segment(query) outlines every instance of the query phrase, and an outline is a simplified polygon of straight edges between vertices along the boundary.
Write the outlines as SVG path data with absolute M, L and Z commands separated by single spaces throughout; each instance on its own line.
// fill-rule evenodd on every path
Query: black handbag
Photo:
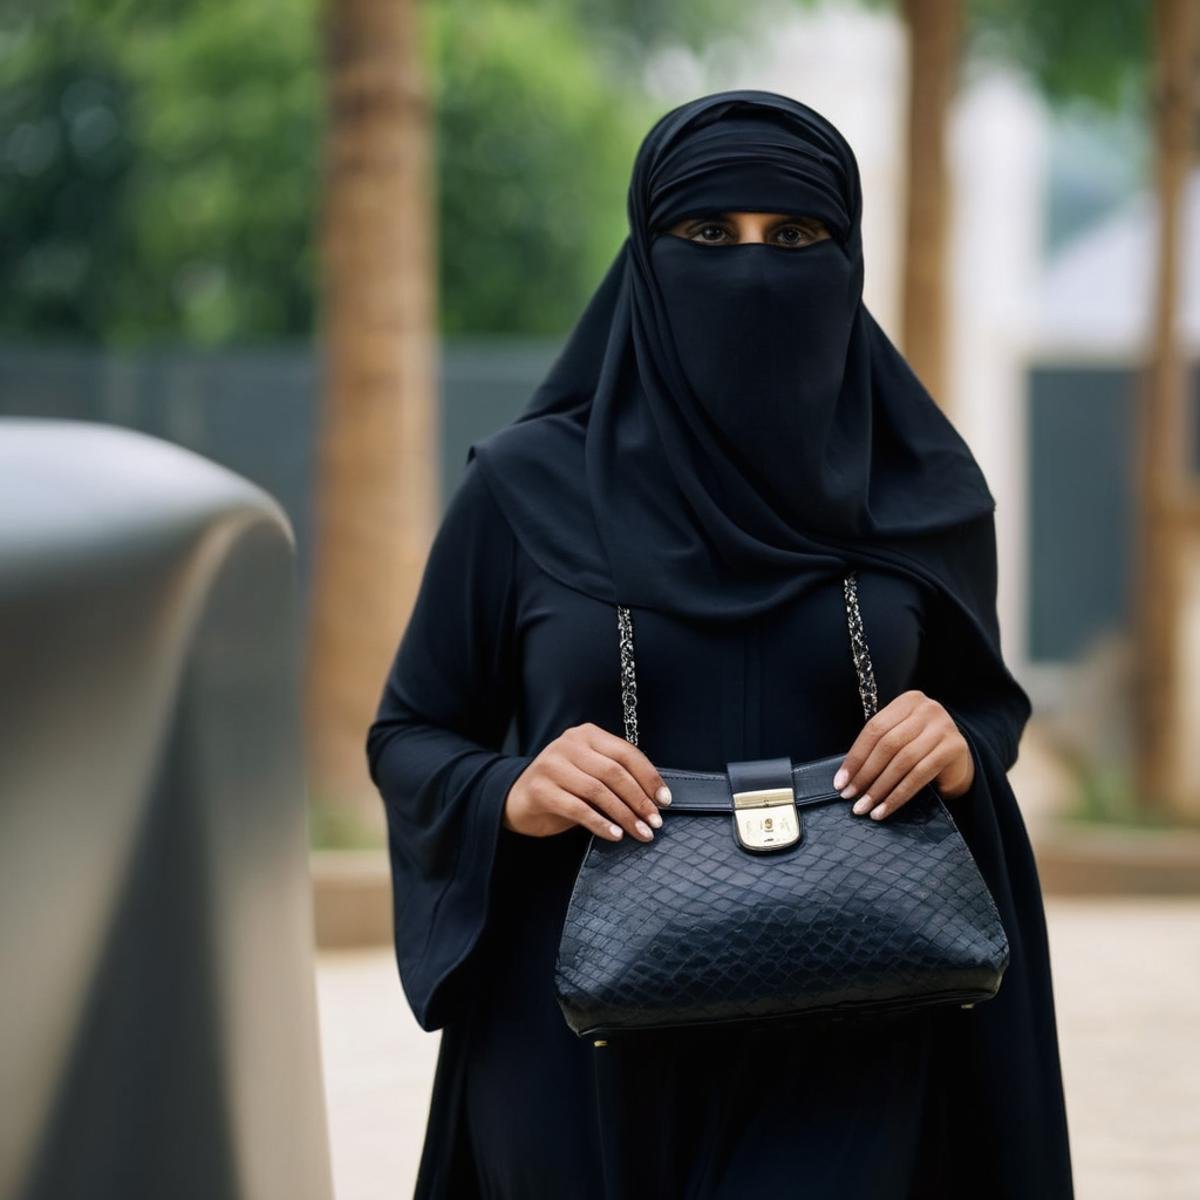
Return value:
M 882 822 L 854 814 L 832 785 L 844 753 L 796 764 L 786 757 L 730 762 L 724 772 L 659 768 L 674 797 L 652 843 L 591 837 L 577 874 L 564 919 L 554 970 L 555 995 L 570 1029 L 601 1044 L 615 1034 L 686 1027 L 786 1021 L 816 1016 L 873 1015 L 942 1004 L 969 1006 L 995 996 L 1009 960 L 1009 945 L 996 905 L 961 834 L 931 783 Z M 842 580 L 852 656 L 866 720 L 877 710 L 875 682 L 858 606 L 855 572 Z M 637 745 L 636 681 L 631 616 L 626 606 L 617 606 L 624 736 Z

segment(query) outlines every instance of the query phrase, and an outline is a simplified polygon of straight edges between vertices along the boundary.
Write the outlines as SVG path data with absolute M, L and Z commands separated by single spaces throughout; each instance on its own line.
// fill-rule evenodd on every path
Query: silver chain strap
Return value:
M 617 606 L 620 658 L 621 663 L 620 672 L 621 692 L 625 738 L 634 746 L 638 746 L 638 732 L 636 702 L 636 677 L 634 659 L 632 618 L 629 609 L 625 606 Z
M 865 720 L 869 720 L 877 710 L 877 693 L 872 664 L 866 640 L 858 599 L 856 573 L 850 570 L 843 579 L 843 588 L 852 657 L 858 678 L 858 688 Z
M 858 688 L 865 719 L 870 719 L 877 709 L 877 689 L 858 602 L 856 572 L 850 571 L 843 578 L 843 589 L 852 658 L 858 679 Z M 617 609 L 620 661 L 620 684 L 625 737 L 634 747 L 638 745 L 636 678 L 634 655 L 632 616 L 628 607 L 618 604 Z

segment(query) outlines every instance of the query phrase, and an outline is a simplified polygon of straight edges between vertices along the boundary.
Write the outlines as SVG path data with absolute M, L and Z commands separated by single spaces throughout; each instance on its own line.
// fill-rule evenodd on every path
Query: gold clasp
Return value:
M 795 803 L 794 788 L 786 787 L 758 789 L 733 793 L 735 825 L 739 844 L 745 849 L 758 851 L 782 849 L 799 842 L 800 828 Z

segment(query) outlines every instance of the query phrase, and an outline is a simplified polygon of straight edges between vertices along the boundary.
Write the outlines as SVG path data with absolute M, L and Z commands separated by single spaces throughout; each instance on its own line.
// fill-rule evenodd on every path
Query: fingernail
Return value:
M 852 784 L 849 784 L 839 792 L 842 798 L 848 799 L 852 797 L 856 794 L 857 790 L 856 786 Z
M 659 804 L 667 805 L 671 803 L 672 797 L 670 790 L 666 785 L 662 785 L 657 790 L 655 794 L 655 798 Z
M 656 812 L 649 814 L 648 819 L 649 823 L 655 828 L 660 828 L 663 824 L 661 816 Z
M 855 814 L 860 815 L 864 814 L 871 808 L 872 802 L 868 794 L 864 794 L 853 806 L 852 810 Z
M 848 777 L 848 771 L 844 767 L 839 769 L 834 778 L 833 785 L 835 789 L 840 791 L 846 782 Z
M 635 827 L 642 836 L 648 838 L 652 838 L 653 836 L 651 829 L 643 821 L 639 820 L 635 822 Z
M 872 819 L 879 820 L 883 818 L 886 814 L 885 806 L 881 804 L 874 809 L 873 810 L 870 815 Z
M 610 824 L 609 828 L 610 832 L 614 838 L 619 838 L 623 835 L 623 830 L 615 824 Z

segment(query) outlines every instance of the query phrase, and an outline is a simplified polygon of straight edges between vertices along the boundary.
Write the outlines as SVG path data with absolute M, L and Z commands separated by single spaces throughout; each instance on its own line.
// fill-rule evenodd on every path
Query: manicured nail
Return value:
M 663 822 L 661 816 L 656 812 L 654 812 L 648 815 L 648 822 L 655 828 L 660 828 Z
M 623 835 L 623 830 L 615 824 L 610 824 L 609 829 L 612 836 L 619 839 Z
M 871 808 L 872 802 L 868 794 L 864 794 L 853 806 L 852 811 L 858 815 L 863 815 Z
M 670 789 L 664 784 L 658 788 L 655 794 L 655 798 L 658 803 L 665 805 L 670 804 L 672 799 L 672 795 Z
M 857 790 L 856 785 L 850 784 L 843 788 L 840 792 L 841 797 L 847 799 L 851 798 L 856 794 Z
M 846 782 L 848 777 L 848 773 L 844 767 L 839 769 L 834 778 L 833 783 L 834 789 L 840 791 Z
M 872 819 L 879 820 L 883 818 L 886 814 L 886 810 L 885 806 L 881 804 L 872 810 L 870 814 Z
M 635 822 L 635 826 L 637 830 L 643 837 L 648 839 L 653 837 L 650 827 L 640 820 Z

